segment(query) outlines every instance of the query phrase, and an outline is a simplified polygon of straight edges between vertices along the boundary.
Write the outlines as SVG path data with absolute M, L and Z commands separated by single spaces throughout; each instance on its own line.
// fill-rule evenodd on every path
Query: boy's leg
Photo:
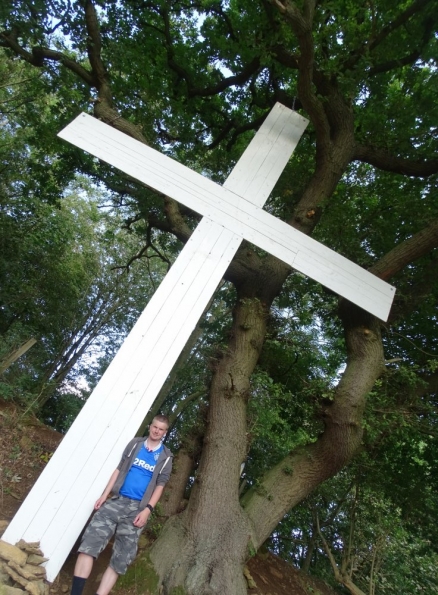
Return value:
M 94 558 L 90 555 L 82 553 L 79 553 L 76 562 L 74 570 L 74 577 L 79 577 L 84 579 L 88 578 L 91 572 L 93 566 Z
M 83 590 L 87 579 L 82 577 L 77 576 L 73 576 L 71 590 L 71 595 L 82 595 Z
M 72 584 L 71 595 L 82 595 L 86 580 L 89 576 L 93 566 L 94 560 L 105 547 L 115 531 L 117 521 L 116 508 L 111 502 L 107 502 L 94 515 L 85 532 L 79 550 L 79 554 L 76 562 Z
M 108 595 L 112 588 L 115 584 L 119 576 L 111 567 L 107 567 L 103 575 L 99 586 L 97 590 L 97 595 Z
M 134 520 L 138 514 L 139 502 L 134 500 L 129 500 L 125 499 L 125 510 L 124 515 L 120 517 L 116 529 L 112 556 L 110 562 L 110 567 L 116 575 L 122 575 L 126 573 L 128 567 L 134 559 L 136 555 L 138 546 L 138 541 L 143 529 L 133 525 Z M 98 595 L 105 595 L 98 590 Z
M 91 571 L 93 567 L 94 560 L 93 556 L 89 556 L 88 554 L 79 554 L 79 555 L 76 561 L 73 578 L 71 585 L 71 590 L 70 595 L 82 595 L 82 590 L 83 592 L 85 586 L 85 582 L 90 575 Z
M 94 559 L 92 556 L 83 553 L 79 553 L 75 566 L 73 579 L 72 580 L 71 595 L 82 595 L 86 580 L 89 576 L 93 567 Z

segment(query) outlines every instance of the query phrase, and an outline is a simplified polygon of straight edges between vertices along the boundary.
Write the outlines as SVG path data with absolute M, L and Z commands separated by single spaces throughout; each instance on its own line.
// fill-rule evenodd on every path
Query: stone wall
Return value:
M 0 595 L 49 595 L 49 585 L 46 580 L 46 574 L 45 569 L 42 565 L 47 559 L 43 557 L 41 550 L 39 548 L 39 543 L 27 543 L 22 540 L 15 545 L 12 545 L 0 539 Z M 7 526 L 7 521 L 0 521 L 0 535 L 2 535 Z

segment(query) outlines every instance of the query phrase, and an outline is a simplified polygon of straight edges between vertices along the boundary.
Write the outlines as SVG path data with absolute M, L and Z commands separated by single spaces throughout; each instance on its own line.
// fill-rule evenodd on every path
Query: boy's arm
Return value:
M 119 469 L 115 469 L 115 470 L 112 474 L 108 483 L 104 491 L 101 496 L 96 502 L 93 509 L 97 510 L 102 506 L 108 497 L 112 490 L 120 472 Z
M 152 511 L 147 507 L 139 513 L 134 520 L 133 524 L 137 527 L 143 527 L 147 522 Z M 148 504 L 153 508 L 155 507 L 161 497 L 164 490 L 165 485 L 157 485 L 150 499 Z

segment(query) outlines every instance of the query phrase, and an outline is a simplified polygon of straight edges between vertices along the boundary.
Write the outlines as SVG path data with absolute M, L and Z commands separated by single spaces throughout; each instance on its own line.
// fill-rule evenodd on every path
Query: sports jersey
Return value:
M 143 444 L 134 461 L 131 466 L 119 493 L 128 498 L 141 501 L 144 494 L 151 480 L 155 467 L 157 461 L 163 449 L 162 443 L 155 451 L 148 451 Z

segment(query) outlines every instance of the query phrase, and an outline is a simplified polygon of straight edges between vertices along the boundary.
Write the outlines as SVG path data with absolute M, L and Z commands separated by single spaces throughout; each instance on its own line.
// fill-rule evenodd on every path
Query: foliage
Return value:
M 144 231 L 139 224 L 123 229 L 124 221 L 130 214 L 129 207 L 115 211 L 111 209 L 107 194 L 86 180 L 76 181 L 67 187 L 63 184 L 48 185 L 45 177 L 44 189 L 35 187 L 35 162 L 42 163 L 40 150 L 34 146 L 32 127 L 22 128 L 23 111 L 29 103 L 42 103 L 31 93 L 37 93 L 40 77 L 30 77 L 31 85 L 22 93 L 21 85 L 28 74 L 21 64 L 6 60 L 3 54 L 1 77 L 5 82 L 1 89 L 3 122 L 0 155 L 4 173 L 0 190 L 0 235 L 1 239 L 0 278 L 0 355 L 2 359 L 31 337 L 38 339 L 36 345 L 4 374 L 0 385 L 1 397 L 16 400 L 39 410 L 60 387 L 51 407 L 61 400 L 77 413 L 85 395 L 78 399 L 82 389 L 76 388 L 76 397 L 66 395 L 84 374 L 90 386 L 96 382 L 95 375 L 101 371 L 99 360 L 111 357 L 138 316 L 161 275 L 159 265 L 150 267 L 145 258 L 134 260 L 128 268 L 127 263 L 142 249 Z M 67 421 L 58 424 L 58 428 L 66 431 L 72 420 L 72 413 L 67 413 Z M 54 417 L 46 412 L 46 420 Z M 82 367 L 76 365 L 82 357 Z
M 8 375 L 6 382 L 14 385 L 18 392 L 36 394 L 41 391 L 36 403 L 41 406 L 47 399 L 43 383 L 58 385 L 63 382 L 81 356 L 87 349 L 89 359 L 94 352 L 95 366 L 103 354 L 110 357 L 136 319 L 151 290 L 143 263 L 134 263 L 130 270 L 123 268 L 136 248 L 136 235 L 120 232 L 121 218 L 98 208 L 99 197 L 91 199 L 93 190 L 89 188 L 89 200 L 78 197 L 75 191 L 64 198 L 60 207 L 42 203 L 37 198 L 33 204 L 26 198 L 26 209 L 20 200 L 10 201 L 4 207 L 1 221 L 3 242 L 2 277 L 2 294 L 3 352 L 32 335 L 38 338 L 38 343 Z M 142 278 L 132 287 L 132 279 L 141 274 Z M 74 375 L 82 375 L 77 368 Z
M 345 565 L 356 585 L 365 592 L 399 593 L 437 592 L 437 578 L 436 573 L 438 557 L 436 527 L 434 511 L 437 505 L 438 481 L 436 456 L 437 448 L 435 432 L 425 434 L 425 415 L 435 426 L 436 406 L 418 389 L 419 381 L 413 370 L 403 369 L 396 372 L 389 371 L 384 382 L 373 391 L 365 418 L 366 430 L 362 451 L 351 466 L 326 483 L 314 494 L 284 518 L 270 539 L 269 545 L 274 551 L 336 586 L 332 569 L 318 534 L 318 524 L 339 566 Z M 404 395 L 398 392 L 403 385 Z
M 98 329 L 98 353 L 107 362 L 166 266 L 151 267 L 152 258 L 169 266 L 199 219 L 197 215 L 57 140 L 54 133 L 82 109 L 221 183 L 276 100 L 309 117 L 310 125 L 266 205 L 267 210 L 398 287 L 389 323 L 380 324 L 296 272 L 283 270 L 274 259 L 244 243 L 199 330 L 199 336 L 161 403 L 175 418 L 170 438 L 175 446 L 186 443 L 192 432 L 207 433 L 199 457 L 206 463 L 187 518 L 204 503 L 224 522 L 223 505 L 233 529 L 241 519 L 234 472 L 246 447 L 247 460 L 240 492 L 245 494 L 248 523 L 242 534 L 262 532 L 261 511 L 270 520 L 272 549 L 326 577 L 333 574 L 321 541 L 323 535 L 339 566 L 344 560 L 361 589 L 407 593 L 432 588 L 436 564 L 436 484 L 437 340 L 435 328 L 438 287 L 436 275 L 437 223 L 437 16 L 432 1 L 373 3 L 266 1 L 139 2 L 135 0 L 61 3 L 37 0 L 30 5 L 10 0 L 0 15 L 4 53 L 0 75 L 13 81 L 0 87 L 7 125 L 0 128 L 6 175 L 1 187 L 3 229 L 8 235 L 1 264 L 5 282 L 0 322 L 6 331 L 4 352 L 31 334 L 39 334 L 42 352 L 37 363 L 37 349 L 24 359 L 19 373 L 2 390 L 26 392 L 32 383 L 59 381 L 65 345 L 92 319 L 93 310 L 117 295 L 126 306 Z M 238 309 L 247 298 L 266 308 L 259 321 L 267 333 L 257 361 L 232 399 L 227 392 L 229 376 L 245 367 L 239 349 L 243 331 L 236 322 Z M 73 399 L 67 383 L 52 401 L 47 413 L 66 425 Z M 246 404 L 240 408 L 242 435 L 229 435 L 225 413 L 239 399 Z M 224 498 L 202 492 L 211 477 L 229 471 L 222 484 L 235 486 Z M 149 269 L 136 260 L 126 276 L 110 268 L 145 248 Z M 285 460 L 273 482 L 284 500 L 262 499 L 277 464 Z M 295 481 L 293 464 L 307 458 L 306 482 Z M 118 211 L 98 211 L 92 195 L 98 192 Z M 90 196 L 86 202 L 71 182 L 75 172 Z M 92 378 L 104 361 L 88 362 Z

